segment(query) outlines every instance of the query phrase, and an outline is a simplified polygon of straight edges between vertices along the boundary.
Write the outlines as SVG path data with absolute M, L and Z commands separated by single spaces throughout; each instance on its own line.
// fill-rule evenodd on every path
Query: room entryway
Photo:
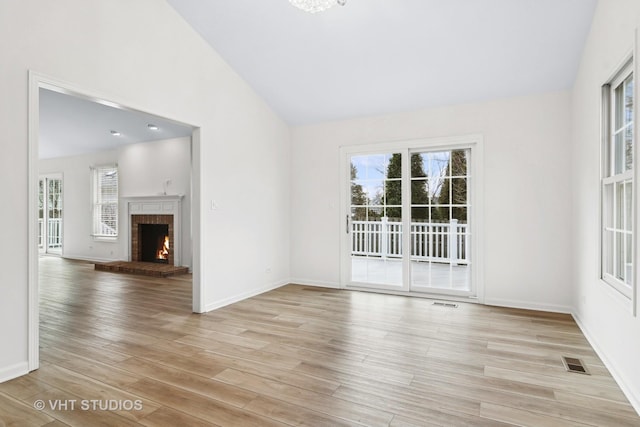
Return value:
M 123 189 L 141 197 L 151 195 L 153 199 L 174 197 L 185 200 L 178 212 L 169 212 L 162 203 L 162 212 L 180 216 L 188 223 L 183 227 L 198 237 L 200 228 L 199 216 L 192 214 L 191 203 L 199 205 L 200 189 L 198 181 L 191 178 L 192 174 L 200 174 L 199 158 L 193 154 L 199 152 L 200 134 L 197 127 L 130 108 L 89 91 L 31 72 L 30 76 L 29 129 L 29 191 L 30 195 L 29 216 L 30 223 L 29 278 L 29 371 L 40 367 L 40 316 L 41 312 L 39 288 L 44 285 L 39 267 L 68 265 L 68 258 L 82 260 L 84 267 L 93 266 L 85 261 L 99 262 L 129 257 L 128 235 L 129 231 L 128 210 L 117 207 L 108 211 L 103 209 L 106 202 L 99 198 L 94 171 L 99 167 L 121 168 L 128 178 L 119 177 L 117 182 L 123 181 Z M 162 240 L 169 236 L 169 245 L 160 249 L 167 262 L 146 262 L 157 267 L 154 271 L 142 273 L 156 277 L 135 279 L 153 291 L 157 288 L 155 280 L 163 281 L 173 280 L 182 287 L 191 304 L 179 306 L 187 312 L 204 312 L 199 270 L 200 249 L 189 237 L 180 242 L 180 234 L 173 235 L 173 228 L 182 227 L 180 223 L 169 227 Z M 49 274 L 46 285 L 58 284 L 66 288 L 69 277 L 58 277 L 54 281 Z M 90 277 L 111 276 L 110 281 L 117 282 L 120 276 L 97 271 Z M 120 154 L 126 145 L 136 145 L 126 156 Z M 136 176 L 155 177 L 154 181 L 135 180 Z M 117 223 L 120 216 L 119 230 L 114 232 L 113 223 Z M 62 271 L 54 267 L 50 272 L 53 276 Z M 54 257 L 42 257 L 44 253 L 61 255 Z M 190 265 L 194 265 L 194 275 L 188 274 Z M 152 152 L 155 156 L 143 156 L 141 152 Z M 183 278 L 172 278 L 179 270 Z M 118 193 L 118 202 L 127 195 Z M 178 166 L 167 169 L 167 163 Z M 144 160 L 153 157 L 154 163 Z M 157 144 L 150 148 L 146 143 Z M 111 269 L 115 271 L 139 272 Z

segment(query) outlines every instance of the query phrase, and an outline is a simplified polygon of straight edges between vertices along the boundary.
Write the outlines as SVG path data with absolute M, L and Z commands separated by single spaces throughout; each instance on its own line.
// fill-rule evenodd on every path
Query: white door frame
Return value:
M 206 312 L 201 258 L 201 200 L 201 190 L 200 127 L 178 118 L 171 118 L 164 114 L 157 114 L 146 108 L 138 108 L 125 101 L 120 101 L 115 97 L 103 94 L 30 70 L 29 74 L 28 135 L 28 237 L 29 241 L 28 260 L 28 370 L 32 371 L 39 368 L 39 310 L 38 261 L 39 253 L 37 241 L 38 231 L 38 206 L 39 154 L 39 126 L 40 122 L 39 111 L 39 89 L 43 88 L 70 95 L 124 110 L 143 112 L 192 127 L 194 129 L 191 139 L 191 197 L 192 263 L 193 278 L 192 283 L 192 311 L 198 313 Z
M 345 146 L 340 147 L 340 221 L 340 287 L 405 295 L 447 298 L 461 301 L 484 302 L 484 288 L 483 249 L 484 245 L 483 198 L 483 136 L 475 134 L 452 137 L 419 139 Z M 350 213 L 350 190 L 347 185 L 350 180 L 350 171 L 349 156 L 360 154 L 393 153 L 401 152 L 403 156 L 402 178 L 410 175 L 410 166 L 409 157 L 410 153 L 422 150 L 454 149 L 457 148 L 469 148 L 471 152 L 470 175 L 470 202 L 472 209 L 470 218 L 474 228 L 471 243 L 472 264 L 471 269 L 471 280 L 474 293 L 470 296 L 461 296 L 452 294 L 447 291 L 432 290 L 429 293 L 410 291 L 410 262 L 403 262 L 403 282 L 400 289 L 392 289 L 388 286 L 383 286 L 372 284 L 351 283 L 351 266 L 350 262 L 351 246 L 351 235 L 348 231 L 350 226 L 347 222 L 347 217 Z M 402 190 L 403 206 L 410 206 L 410 194 L 408 180 L 403 179 Z M 410 230 L 410 214 L 403 214 L 403 229 Z M 410 239 L 403 239 L 403 253 L 410 253 Z

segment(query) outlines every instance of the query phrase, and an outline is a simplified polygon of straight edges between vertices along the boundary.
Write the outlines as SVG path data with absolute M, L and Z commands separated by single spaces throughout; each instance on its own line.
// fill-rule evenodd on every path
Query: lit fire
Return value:
M 162 248 L 158 250 L 157 255 L 157 259 L 168 259 L 170 246 L 169 245 L 169 236 L 165 236 L 164 241 Z

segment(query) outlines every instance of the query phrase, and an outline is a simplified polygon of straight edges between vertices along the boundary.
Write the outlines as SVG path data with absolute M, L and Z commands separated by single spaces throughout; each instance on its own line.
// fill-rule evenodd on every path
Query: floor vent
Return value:
M 580 359 L 576 358 L 569 357 L 563 356 L 562 358 L 563 364 L 565 368 L 568 372 L 590 375 L 583 363 Z
M 434 301 L 432 305 L 445 307 L 452 308 L 457 308 L 459 304 L 451 303 L 436 301 Z

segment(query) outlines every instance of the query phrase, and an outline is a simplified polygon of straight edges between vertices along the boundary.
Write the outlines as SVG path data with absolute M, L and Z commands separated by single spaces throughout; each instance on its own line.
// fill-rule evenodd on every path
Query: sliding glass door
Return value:
M 471 228 L 469 222 L 470 205 L 468 187 L 470 149 L 457 149 L 455 150 L 421 151 L 411 153 L 411 226 L 410 287 L 412 291 L 430 292 L 436 290 L 452 290 L 466 292 L 471 290 L 470 272 L 471 242 Z
M 376 146 L 343 148 L 343 222 L 341 260 L 343 286 L 409 292 L 444 294 L 456 296 L 473 296 L 477 294 L 472 272 L 474 240 L 473 169 L 473 157 L 477 150 L 477 142 L 463 144 L 438 144 L 434 146 L 407 143 L 381 151 Z
M 403 289 L 402 238 L 402 220 L 403 216 L 402 195 L 402 153 L 382 153 L 354 155 L 349 157 L 350 178 L 349 176 L 350 200 L 349 212 L 345 217 L 346 232 L 350 234 L 351 248 L 349 259 L 351 269 L 350 282 L 365 284 L 394 289 Z

